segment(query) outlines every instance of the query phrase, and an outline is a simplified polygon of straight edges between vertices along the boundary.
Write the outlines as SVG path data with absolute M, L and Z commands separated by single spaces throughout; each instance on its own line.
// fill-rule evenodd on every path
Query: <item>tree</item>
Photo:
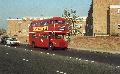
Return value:
M 65 9 L 64 10 L 64 14 L 61 16 L 64 16 L 66 19 L 69 25 L 69 29 L 71 33 L 71 35 L 75 34 L 75 24 L 74 26 L 76 19 L 77 15 L 76 17 L 76 10 L 70 9 L 71 10 Z
M 0 30 L 0 35 L 2 35 L 6 34 L 6 30 L 2 28 Z

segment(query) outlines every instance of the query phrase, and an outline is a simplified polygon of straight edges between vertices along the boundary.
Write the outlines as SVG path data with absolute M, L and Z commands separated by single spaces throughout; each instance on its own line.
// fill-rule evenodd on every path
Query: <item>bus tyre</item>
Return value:
M 66 51 L 67 51 L 68 48 L 66 47 L 64 48 L 62 49 Z
M 32 48 L 35 48 L 35 42 L 32 42 Z
M 54 50 L 54 45 L 51 43 L 49 46 L 49 50 Z

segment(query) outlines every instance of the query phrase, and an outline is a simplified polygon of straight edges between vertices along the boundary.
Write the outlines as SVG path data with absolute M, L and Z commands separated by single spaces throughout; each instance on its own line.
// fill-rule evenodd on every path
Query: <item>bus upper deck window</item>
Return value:
M 59 20 L 55 20 L 54 23 L 57 24 L 65 24 L 65 21 Z
M 49 24 L 54 24 L 52 19 L 51 21 L 50 19 Z
M 32 22 L 32 26 L 35 26 L 34 22 L 33 24 Z
M 55 19 L 54 24 L 58 24 L 58 20 L 56 20 Z

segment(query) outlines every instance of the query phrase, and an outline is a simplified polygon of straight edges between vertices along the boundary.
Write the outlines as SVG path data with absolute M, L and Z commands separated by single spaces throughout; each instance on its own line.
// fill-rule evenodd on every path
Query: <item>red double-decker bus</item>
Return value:
M 42 20 L 36 20 L 32 21 L 29 27 L 29 45 L 32 47 L 42 47 L 50 49 L 61 48 L 66 49 L 68 47 L 68 43 L 65 39 L 65 36 L 68 32 L 68 25 L 66 24 L 66 20 L 64 18 L 60 17 L 55 17 L 51 18 Z

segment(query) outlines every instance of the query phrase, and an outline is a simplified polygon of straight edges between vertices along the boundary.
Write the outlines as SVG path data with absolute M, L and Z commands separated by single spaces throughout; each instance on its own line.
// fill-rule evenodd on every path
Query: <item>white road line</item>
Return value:
M 47 53 L 48 55 L 50 54 L 48 53 Z
M 23 60 L 25 60 L 24 57 Z
M 59 72 L 62 74 L 63 74 L 63 72 Z
M 120 66 L 115 67 L 118 68 L 120 68 Z
M 54 56 L 56 54 L 51 54 Z
M 66 74 L 66 73 L 58 70 L 55 72 L 62 74 Z
M 87 61 L 89 60 L 84 60 Z
M 58 73 L 60 71 L 57 70 L 56 72 Z
M 7 52 L 6 54 L 8 54 Z
M 78 58 L 75 59 L 78 60 Z
M 28 62 L 30 60 L 25 60 Z

